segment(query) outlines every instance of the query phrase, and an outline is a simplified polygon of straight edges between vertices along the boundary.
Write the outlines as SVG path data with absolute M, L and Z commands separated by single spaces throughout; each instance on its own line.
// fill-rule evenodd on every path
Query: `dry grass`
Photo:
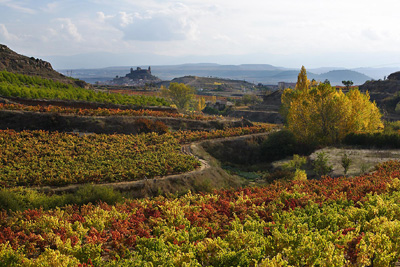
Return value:
M 306 171 L 309 178 L 317 178 L 313 169 L 312 163 L 316 158 L 318 153 L 326 153 L 328 157 L 328 164 L 333 167 L 333 171 L 328 175 L 332 177 L 344 176 L 344 169 L 342 166 L 341 160 L 345 153 L 352 160 L 346 176 L 357 176 L 372 171 L 375 166 L 379 163 L 391 160 L 400 160 L 400 150 L 372 149 L 337 148 L 333 147 L 328 147 L 314 151 L 308 158 L 308 164 L 304 168 Z M 272 163 L 273 169 L 280 168 L 292 158 L 289 158 L 277 161 Z
M 325 148 L 316 151 L 310 155 L 310 159 L 313 160 L 316 158 L 317 153 L 324 152 L 328 155 L 329 160 L 329 164 L 333 166 L 333 170 L 330 176 L 340 176 L 344 175 L 344 169 L 341 164 L 341 160 L 345 152 L 351 160 L 350 167 L 348 171 L 347 176 L 354 176 L 359 175 L 372 170 L 378 163 L 387 161 L 392 160 L 400 160 L 400 150 L 367 149 L 360 149 L 338 148 Z

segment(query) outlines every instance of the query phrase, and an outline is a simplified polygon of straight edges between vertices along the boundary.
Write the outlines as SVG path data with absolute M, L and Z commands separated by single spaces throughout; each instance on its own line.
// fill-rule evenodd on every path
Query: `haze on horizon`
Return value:
M 51 62 L 55 68 L 97 68 L 111 66 L 159 65 L 208 62 L 222 64 L 270 64 L 278 66 L 299 68 L 302 64 L 309 68 L 324 67 L 391 67 L 400 66 L 400 2 L 396 0 L 366 1 L 358 0 L 297 0 L 267 1 L 250 0 L 246 1 L 226 0 L 148 0 L 144 1 L 66 0 L 61 1 L 33 0 L 0 0 L 0 43 L 5 44 L 15 51 L 28 56 L 40 57 Z

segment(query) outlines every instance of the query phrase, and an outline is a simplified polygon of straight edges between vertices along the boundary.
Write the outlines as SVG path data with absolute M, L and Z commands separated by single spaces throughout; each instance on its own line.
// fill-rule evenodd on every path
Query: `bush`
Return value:
M 142 118 L 135 120 L 135 125 L 138 133 L 146 133 L 155 132 L 161 134 L 167 133 L 169 130 L 168 126 L 164 123 L 161 121 L 154 121 L 143 118 Z
M 317 144 L 311 143 L 303 144 L 297 142 L 295 136 L 291 131 L 287 130 L 282 130 L 270 134 L 267 138 L 262 145 L 262 151 L 264 158 L 268 161 L 272 161 L 282 159 L 288 156 L 292 156 L 294 154 L 306 155 L 310 153 L 315 150 Z
M 325 176 L 333 170 L 333 169 L 332 165 L 329 165 L 328 162 L 328 155 L 324 152 L 319 152 L 321 153 L 317 153 L 317 158 L 314 160 L 313 164 L 315 173 L 319 176 Z
M 366 147 L 391 148 L 400 148 L 400 135 L 396 133 L 373 133 L 375 134 L 367 133 L 353 133 L 347 135 L 344 140 L 343 143 L 347 145 L 354 145 Z
M 304 156 L 300 156 L 296 154 L 294 154 L 293 157 L 294 158 L 287 163 L 283 165 L 284 170 L 285 169 L 292 170 L 294 171 L 295 170 L 302 169 L 302 168 L 307 162 L 307 158 Z
M 220 111 L 212 107 L 208 106 L 207 106 L 201 111 L 204 113 L 212 115 L 219 115 L 220 112 L 218 112 Z
M 277 180 L 292 180 L 293 178 L 293 172 L 292 172 L 288 170 L 277 170 L 265 176 L 264 178 L 266 182 L 271 183 Z
M 296 170 L 294 173 L 293 180 L 296 181 L 306 181 L 307 179 L 307 175 L 305 170 L 297 169 Z
M 346 175 L 350 166 L 352 161 L 348 156 L 346 153 L 342 156 L 341 160 L 341 164 L 344 169 L 344 174 Z
M 271 161 L 281 159 L 294 154 L 296 149 L 296 142 L 295 137 L 292 132 L 286 130 L 282 130 L 277 132 L 271 133 L 262 145 L 262 149 L 265 157 L 267 161 Z

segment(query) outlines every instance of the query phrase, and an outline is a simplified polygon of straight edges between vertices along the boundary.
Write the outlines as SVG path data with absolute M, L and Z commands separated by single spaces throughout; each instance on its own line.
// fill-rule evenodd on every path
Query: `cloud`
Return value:
M 188 35 L 190 31 L 190 25 L 187 25 L 184 21 L 170 18 L 165 16 L 157 16 L 147 19 L 138 19 L 133 23 L 129 25 L 122 29 L 124 33 L 124 39 L 127 40 L 150 41 L 164 41 L 183 40 L 187 39 Z
M 43 11 L 49 13 L 54 13 L 58 10 L 59 6 L 59 3 L 57 2 L 51 2 L 53 3 L 48 3 L 46 6 L 42 8 Z
M 5 40 L 9 41 L 13 41 L 18 40 L 18 37 L 15 35 L 9 33 L 5 25 L 4 24 L 0 24 L 0 35 L 4 37 Z
M 379 34 L 374 30 L 370 28 L 366 29 L 365 28 L 362 32 L 362 36 L 372 41 L 376 41 L 381 39 Z
M 7 7 L 23 13 L 31 14 L 35 14 L 37 12 L 34 10 L 26 7 L 25 8 L 23 4 L 18 2 L 19 1 L 12 0 L 14 1 L 6 0 L 0 0 L 0 5 L 3 5 Z
M 97 13 L 100 21 L 112 25 L 124 33 L 123 39 L 130 41 L 173 41 L 191 39 L 196 39 L 196 21 L 190 16 L 194 13 L 188 7 L 182 4 L 174 4 L 166 9 L 156 10 L 150 10 L 142 12 L 137 12 L 131 13 L 124 11 L 122 11 L 115 15 L 106 15 L 102 12 Z
M 120 25 L 121 27 L 125 27 L 133 23 L 134 16 L 133 14 L 129 14 L 125 12 L 121 12 L 119 13 L 121 22 Z
M 81 42 L 83 39 L 82 35 L 79 33 L 77 28 L 75 24 L 68 18 L 60 18 L 56 20 L 59 24 L 57 29 L 51 28 L 50 31 L 53 35 L 63 37 L 64 39 L 71 40 L 78 42 Z

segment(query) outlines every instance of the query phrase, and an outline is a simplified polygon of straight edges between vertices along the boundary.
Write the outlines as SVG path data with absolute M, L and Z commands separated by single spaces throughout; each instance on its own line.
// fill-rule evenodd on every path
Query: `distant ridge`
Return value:
M 81 87 L 87 87 L 89 86 L 86 82 L 69 78 L 58 72 L 54 70 L 49 62 L 42 60 L 37 58 L 24 56 L 17 53 L 12 50 L 5 45 L 0 44 L 0 71 L 5 70 L 9 72 L 27 75 L 32 76 L 40 76 L 40 77 L 66 83 Z
M 322 81 L 322 82 L 326 79 L 327 79 L 333 84 L 337 85 L 341 85 L 342 81 L 345 80 L 349 80 L 353 81 L 355 85 L 360 85 L 364 83 L 368 80 L 371 80 L 372 78 L 366 75 L 356 71 L 350 70 L 330 70 L 332 71 L 318 75 L 320 81 Z
M 171 80 L 178 77 L 191 76 L 220 78 L 246 81 L 254 84 L 262 83 L 266 85 L 276 85 L 280 82 L 296 82 L 298 73 L 300 69 L 294 69 L 279 67 L 267 64 L 253 64 L 231 65 L 221 65 L 213 63 L 189 63 L 191 64 L 169 65 L 156 65 L 152 66 L 152 73 L 156 76 L 165 81 Z M 353 70 L 339 69 L 328 71 L 328 68 L 319 68 L 317 74 L 307 70 L 308 78 L 323 81 L 327 79 L 334 85 L 342 85 L 342 80 L 352 80 L 355 85 L 360 85 L 373 78 L 364 74 Z M 121 76 L 125 75 L 127 67 L 108 67 L 110 68 L 90 69 L 79 69 L 73 70 L 74 77 L 79 78 L 91 83 L 98 81 L 104 81 L 109 80 L 117 76 Z

